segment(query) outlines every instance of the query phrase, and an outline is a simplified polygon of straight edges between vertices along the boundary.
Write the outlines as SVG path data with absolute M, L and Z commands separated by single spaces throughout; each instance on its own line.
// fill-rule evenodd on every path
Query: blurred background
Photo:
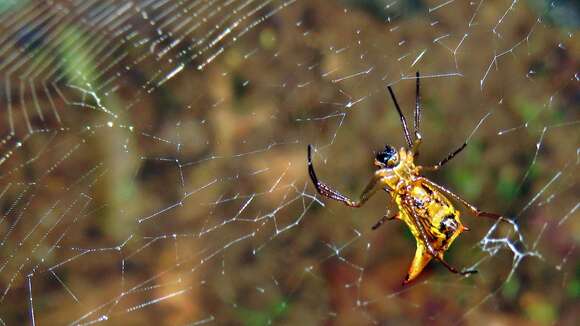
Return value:
M 0 325 L 47 324 L 199 325 L 204 324 L 254 325 L 481 324 L 575 325 L 579 317 L 580 276 L 579 251 L 580 77 L 579 6 L 574 1 L 397 1 L 385 0 L 315 1 L 274 0 L 186 1 L 3 1 L 0 9 Z M 450 188 L 476 206 L 509 217 L 511 224 L 477 218 L 463 209 L 462 221 L 473 230 L 462 234 L 445 256 L 449 263 L 460 268 L 476 268 L 480 273 L 464 278 L 450 273 L 433 261 L 413 284 L 401 286 L 415 250 L 415 241 L 403 223 L 392 221 L 371 232 L 375 221 L 397 210 L 382 192 L 361 209 L 352 209 L 318 196 L 306 173 L 306 144 L 314 144 L 314 163 L 320 178 L 347 195 L 358 196 L 372 174 L 373 153 L 386 145 L 403 146 L 402 129 L 386 89 L 391 84 L 409 121 L 413 118 L 415 72 L 420 70 L 423 106 L 421 164 L 434 164 L 468 139 L 470 145 L 442 170 L 426 176 Z

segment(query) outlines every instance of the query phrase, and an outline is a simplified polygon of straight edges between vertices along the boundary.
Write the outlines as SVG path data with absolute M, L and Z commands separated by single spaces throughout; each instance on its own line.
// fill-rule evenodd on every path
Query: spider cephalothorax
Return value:
M 481 211 L 449 190 L 420 175 L 420 170 L 437 170 L 465 148 L 466 142 L 440 162 L 433 166 L 428 167 L 415 165 L 414 160 L 417 156 L 422 139 L 419 130 L 421 109 L 419 91 L 419 72 L 416 76 L 416 104 L 414 114 L 414 139 L 410 135 L 405 118 L 397 102 L 391 87 L 387 87 L 400 118 L 407 147 L 397 151 L 394 147 L 387 145 L 384 150 L 376 153 L 374 163 L 377 169 L 358 200 L 353 200 L 318 180 L 312 164 L 312 146 L 308 145 L 308 170 L 311 178 L 318 192 L 325 197 L 339 201 L 351 207 L 360 207 L 379 189 L 383 189 L 388 192 L 398 209 L 398 213 L 393 216 L 383 216 L 371 229 L 376 229 L 386 221 L 395 219 L 403 221 L 409 228 L 416 240 L 417 248 L 406 278 L 403 283 L 407 283 L 418 277 L 429 261 L 434 258 L 442 263 L 449 271 L 464 275 L 477 272 L 473 270 L 460 271 L 448 264 L 443 257 L 444 253 L 460 233 L 468 229 L 460 220 L 460 214 L 448 198 L 449 197 L 467 207 L 474 215 L 498 219 L 500 215 Z

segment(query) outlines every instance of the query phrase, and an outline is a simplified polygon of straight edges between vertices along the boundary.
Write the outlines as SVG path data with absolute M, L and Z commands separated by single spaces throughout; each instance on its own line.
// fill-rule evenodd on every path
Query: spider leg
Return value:
M 408 148 L 412 150 L 414 156 L 418 156 L 418 149 L 421 143 L 422 139 L 420 132 L 421 107 L 420 86 L 420 74 L 417 70 L 416 75 L 416 99 L 413 124 L 415 136 L 413 141 L 410 135 L 406 119 L 397 101 L 391 86 L 388 86 L 388 90 L 400 118 L 406 142 L 407 142 Z
M 422 138 L 420 133 L 416 133 L 416 137 L 414 141 L 413 140 L 413 145 L 411 149 L 414 158 L 418 157 L 419 153 L 419 146 L 420 146 L 422 142 Z
M 428 184 L 432 186 L 442 192 L 451 197 L 466 207 L 475 215 L 479 217 L 485 217 L 495 219 L 500 219 L 503 217 L 499 214 L 482 211 L 477 208 L 469 203 L 458 195 L 454 193 L 450 190 L 440 185 L 439 185 L 432 181 L 423 177 L 419 177 L 419 180 Z
M 434 171 L 438 170 L 439 169 L 448 162 L 452 159 L 458 154 L 467 146 L 467 142 L 464 142 L 462 145 L 453 152 L 449 154 L 446 158 L 437 163 L 436 165 L 432 166 L 421 166 L 421 169 L 425 170 Z
M 415 139 L 413 143 L 412 150 L 414 157 L 417 157 L 419 154 L 419 147 L 421 143 L 422 139 L 420 132 L 421 107 L 420 86 L 420 74 L 417 70 L 416 75 L 416 99 L 414 115 L 414 125 Z
M 402 112 L 398 103 L 391 87 L 392 86 L 387 87 L 393 102 L 398 113 L 400 118 L 405 138 L 406 141 L 409 149 L 413 147 L 413 142 L 409 133 L 409 132 L 406 120 Z
M 443 258 L 441 253 L 440 255 L 436 255 L 435 258 L 441 262 L 449 271 L 456 274 L 465 275 L 473 274 L 477 273 L 477 270 L 466 270 L 460 271 L 455 268 L 446 262 Z
M 399 215 L 398 214 L 392 215 L 394 216 L 385 215 L 378 221 L 373 225 L 371 229 L 374 230 L 378 229 L 381 226 L 387 221 L 389 220 L 399 219 Z
M 420 74 L 418 70 L 416 73 L 416 99 L 414 117 L 414 126 L 415 136 L 416 140 L 421 138 L 420 135 L 420 129 L 421 107 L 420 86 Z
M 329 186 L 322 182 L 318 180 L 312 163 L 311 156 L 312 146 L 308 144 L 308 168 L 309 174 L 314 185 L 319 194 L 326 197 L 343 203 L 348 206 L 353 207 L 360 207 L 379 189 L 376 187 L 377 183 L 377 179 L 374 175 L 363 191 L 358 200 L 353 200 L 337 191 L 333 189 Z

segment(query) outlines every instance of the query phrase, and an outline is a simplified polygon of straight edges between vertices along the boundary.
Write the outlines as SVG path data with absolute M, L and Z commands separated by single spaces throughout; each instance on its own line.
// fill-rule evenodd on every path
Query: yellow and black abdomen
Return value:
M 397 196 L 396 201 L 402 214 L 401 219 L 405 221 L 412 233 L 425 241 L 427 241 L 436 252 L 442 252 L 446 250 L 454 240 L 464 229 L 459 218 L 460 214 L 446 197 L 437 190 L 426 184 L 417 182 L 405 193 Z

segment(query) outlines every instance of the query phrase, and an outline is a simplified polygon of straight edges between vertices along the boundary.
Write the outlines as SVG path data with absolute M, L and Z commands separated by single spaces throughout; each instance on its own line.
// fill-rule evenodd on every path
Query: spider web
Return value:
M 334 323 L 338 324 L 503 322 L 574 323 L 580 289 L 578 270 L 578 165 L 580 161 L 578 99 L 578 6 L 566 1 L 300 1 L 294 0 L 142 1 L 8 1 L 0 3 L 0 206 L 0 325 L 23 324 L 197 324 Z M 462 220 L 473 229 L 458 239 L 445 257 L 454 267 L 479 269 L 476 275 L 460 278 L 433 261 L 418 280 L 404 288 L 401 284 L 415 249 L 412 237 L 401 223 L 391 222 L 372 232 L 374 222 L 395 209 L 381 193 L 357 211 L 319 197 L 306 173 L 306 145 L 314 144 L 314 163 L 321 179 L 348 195 L 358 195 L 370 177 L 372 153 L 386 144 L 403 145 L 402 130 L 385 88 L 391 84 L 410 122 L 414 99 L 415 71 L 420 71 L 423 104 L 421 164 L 434 164 L 467 139 L 467 150 L 429 178 L 446 185 L 483 210 L 501 213 L 507 218 L 501 222 L 478 219 L 463 211 Z

